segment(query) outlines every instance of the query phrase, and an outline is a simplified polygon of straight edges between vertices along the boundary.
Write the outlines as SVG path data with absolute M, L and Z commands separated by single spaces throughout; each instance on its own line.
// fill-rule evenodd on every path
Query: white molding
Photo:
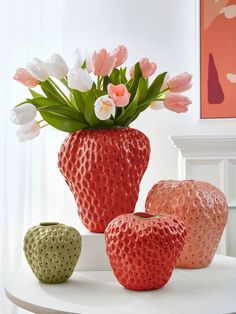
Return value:
M 224 156 L 229 156 L 236 157 L 236 135 L 230 134 L 232 135 L 198 135 L 170 136 L 170 140 L 177 149 L 179 149 L 183 157 L 198 156 L 213 156 L 218 157 L 219 155 L 223 157 Z

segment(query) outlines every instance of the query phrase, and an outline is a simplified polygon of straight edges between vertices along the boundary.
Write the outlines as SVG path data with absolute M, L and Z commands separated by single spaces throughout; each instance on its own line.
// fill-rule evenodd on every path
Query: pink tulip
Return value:
M 192 102 L 188 97 L 175 93 L 169 93 L 164 100 L 164 104 L 166 108 L 177 113 L 185 112 L 188 111 L 188 104 L 189 106 Z
M 191 88 L 192 86 L 191 79 L 192 81 L 192 75 L 187 72 L 184 72 L 175 77 L 171 79 L 167 82 L 167 85 L 171 92 L 175 92 L 180 93 L 185 91 Z
M 33 88 L 34 87 L 38 84 L 38 80 L 33 77 L 28 71 L 27 69 L 23 68 L 18 68 L 16 71 L 15 76 L 14 74 L 13 79 L 17 80 L 18 81 L 29 88 Z
M 156 63 L 152 62 L 150 62 L 148 58 L 144 58 L 139 61 L 139 62 L 142 74 L 144 78 L 147 78 L 151 76 L 155 72 L 157 67 Z M 134 74 L 135 65 L 130 69 L 130 77 L 133 78 Z
M 128 52 L 126 47 L 124 45 L 120 45 L 116 47 L 111 53 L 112 56 L 116 57 L 116 60 L 115 67 L 118 67 L 123 64 L 126 60 L 128 56 Z
M 92 69 L 95 75 L 100 76 L 105 76 L 110 75 L 115 66 L 116 62 L 116 58 L 115 56 L 110 54 L 111 53 L 107 53 L 106 49 L 101 49 L 99 53 L 95 51 L 92 56 Z
M 131 95 L 124 84 L 114 85 L 110 83 L 109 83 L 107 88 L 108 92 L 109 95 L 117 107 L 122 107 L 126 106 L 129 102 L 130 97 Z

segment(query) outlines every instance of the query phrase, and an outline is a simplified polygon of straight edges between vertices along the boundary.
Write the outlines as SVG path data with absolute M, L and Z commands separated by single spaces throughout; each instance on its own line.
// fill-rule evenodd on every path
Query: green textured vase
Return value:
M 24 250 L 27 261 L 36 277 L 43 283 L 60 283 L 66 281 L 72 274 L 81 253 L 82 242 L 80 234 L 75 228 L 54 222 L 45 222 L 28 230 L 24 238 Z

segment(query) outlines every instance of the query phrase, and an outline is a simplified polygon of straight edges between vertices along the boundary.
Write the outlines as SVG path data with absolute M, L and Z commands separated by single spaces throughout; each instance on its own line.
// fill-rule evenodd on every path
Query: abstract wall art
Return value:
M 236 118 L 236 0 L 200 0 L 200 58 L 201 114 L 201 119 L 220 118 Z

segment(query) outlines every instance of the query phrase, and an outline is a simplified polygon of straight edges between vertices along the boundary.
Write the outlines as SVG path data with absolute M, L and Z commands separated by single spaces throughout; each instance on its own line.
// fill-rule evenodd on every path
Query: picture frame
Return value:
M 236 118 L 236 40 L 233 38 L 236 38 L 236 0 L 199 0 L 199 24 L 200 60 L 199 64 L 200 70 L 200 119 L 215 119 Z

